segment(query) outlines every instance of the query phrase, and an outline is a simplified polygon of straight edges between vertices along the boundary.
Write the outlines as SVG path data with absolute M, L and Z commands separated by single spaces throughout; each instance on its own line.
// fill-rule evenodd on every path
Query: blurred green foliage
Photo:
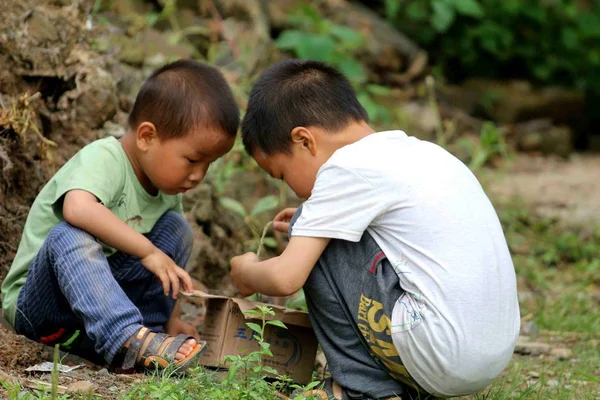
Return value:
M 348 27 L 337 24 L 321 15 L 312 4 L 305 4 L 294 14 L 287 17 L 293 29 L 284 30 L 275 41 L 278 49 L 292 53 L 296 57 L 303 59 L 310 59 L 325 62 L 335 67 L 345 74 L 354 86 L 359 100 L 373 121 L 390 124 L 392 119 L 390 112 L 384 107 L 378 104 L 374 97 L 388 95 L 391 90 L 385 87 L 368 83 L 367 73 L 355 55 L 364 45 L 364 37 L 358 32 Z
M 413 0 L 380 0 L 387 17 L 396 27 L 428 50 L 438 66 L 440 73 L 452 80 L 473 76 L 526 79 L 542 84 L 552 83 L 600 93 L 600 2 L 579 0 Z

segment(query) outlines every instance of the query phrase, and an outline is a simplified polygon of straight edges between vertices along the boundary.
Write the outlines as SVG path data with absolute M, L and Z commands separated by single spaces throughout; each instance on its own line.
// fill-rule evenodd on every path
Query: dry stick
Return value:
M 56 390 L 56 395 L 63 394 L 67 393 L 68 389 L 66 386 L 61 385 L 55 386 L 52 384 L 47 382 L 36 380 L 26 380 L 23 384 L 25 387 L 36 390 L 40 390 L 40 387 L 45 388 L 49 388 L 52 392 L 52 390 Z
M 260 262 L 260 259 L 261 251 L 264 246 L 264 242 L 269 228 L 270 228 L 274 222 L 270 221 L 264 226 L 263 230 L 259 243 L 257 251 L 257 257 Z M 259 293 L 257 293 L 257 300 L 262 303 L 262 295 Z
M 436 120 L 436 140 L 438 145 L 445 148 L 446 141 L 442 119 L 437 100 L 435 89 L 435 79 L 431 76 L 426 76 L 425 82 L 429 106 L 433 112 L 435 116 Z
M 58 385 L 59 380 L 58 375 L 59 351 L 59 346 L 57 343 L 54 348 L 53 365 L 51 376 L 51 399 L 53 400 L 57 399 L 59 383 Z
M 13 164 L 6 151 L 4 147 L 0 144 L 0 160 L 4 162 L 4 166 L 2 168 L 2 172 L 6 172 L 13 168 Z
M 207 4 L 210 10 L 210 12 L 213 18 L 217 23 L 223 37 L 229 46 L 232 52 L 233 58 L 237 59 L 239 55 L 239 50 L 236 42 L 235 42 L 230 38 L 228 38 L 224 31 L 223 24 L 223 19 L 216 6 L 213 0 L 207 0 Z
M 269 228 L 272 226 L 273 222 L 274 221 L 269 221 L 264 227 L 259 243 L 258 249 L 257 252 L 257 258 L 260 260 L 261 251 L 264 246 L 264 242 Z

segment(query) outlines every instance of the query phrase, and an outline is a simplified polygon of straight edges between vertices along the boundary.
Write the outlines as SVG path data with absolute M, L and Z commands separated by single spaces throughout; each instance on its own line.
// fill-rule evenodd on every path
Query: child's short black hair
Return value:
M 240 120 L 239 109 L 235 101 L 232 91 L 223 76 L 216 68 L 197 61 L 183 59 L 166 65 L 155 71 L 143 84 L 137 96 L 132 110 L 129 116 L 129 128 L 135 131 L 142 122 L 148 121 L 154 124 L 161 139 L 170 139 L 184 136 L 194 128 L 201 127 L 220 129 L 228 136 L 235 137 L 238 129 Z
M 268 68 L 259 78 L 253 87 L 250 96 L 246 113 L 242 123 L 242 136 L 244 147 L 251 156 L 256 150 L 260 150 L 266 154 L 283 153 L 289 154 L 291 141 L 290 133 L 297 126 L 318 126 L 333 132 L 341 130 L 353 121 L 368 121 L 367 112 L 361 105 L 352 86 L 346 77 L 336 69 L 324 63 L 316 61 L 292 59 L 277 63 Z

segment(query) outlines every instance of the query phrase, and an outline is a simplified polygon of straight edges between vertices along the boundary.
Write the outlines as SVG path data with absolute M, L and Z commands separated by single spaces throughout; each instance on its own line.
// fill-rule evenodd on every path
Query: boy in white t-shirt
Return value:
M 490 384 L 509 362 L 518 336 L 520 320 L 514 268 L 497 214 L 474 175 L 465 165 L 441 147 L 396 131 L 375 132 L 367 123 L 368 117 L 345 76 L 321 62 L 291 60 L 272 65 L 254 85 L 242 127 L 243 145 L 261 167 L 273 177 L 284 180 L 300 197 L 308 199 L 299 210 L 285 209 L 275 218 L 274 229 L 291 232 L 290 242 L 281 256 L 260 262 L 253 252 L 231 259 L 233 281 L 244 296 L 255 292 L 282 297 L 304 288 L 313 328 L 328 360 L 333 380 L 325 383 L 323 390 L 313 393 L 345 399 L 371 399 L 431 395 L 445 397 L 476 393 Z

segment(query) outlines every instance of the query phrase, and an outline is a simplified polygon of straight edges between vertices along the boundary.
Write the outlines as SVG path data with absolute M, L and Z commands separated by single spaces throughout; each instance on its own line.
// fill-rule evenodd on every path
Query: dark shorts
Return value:
M 304 288 L 310 317 L 315 333 L 328 361 L 328 366 L 333 378 L 340 386 L 363 395 L 363 398 L 384 398 L 399 395 L 409 398 L 410 393 L 419 392 L 422 399 L 425 393 L 408 373 L 391 338 L 391 314 L 397 300 L 404 292 L 400 286 L 398 276 L 385 255 L 370 234 L 365 232 L 358 243 L 332 239 L 305 283 Z M 292 226 L 302 212 L 300 207 L 292 220 Z

